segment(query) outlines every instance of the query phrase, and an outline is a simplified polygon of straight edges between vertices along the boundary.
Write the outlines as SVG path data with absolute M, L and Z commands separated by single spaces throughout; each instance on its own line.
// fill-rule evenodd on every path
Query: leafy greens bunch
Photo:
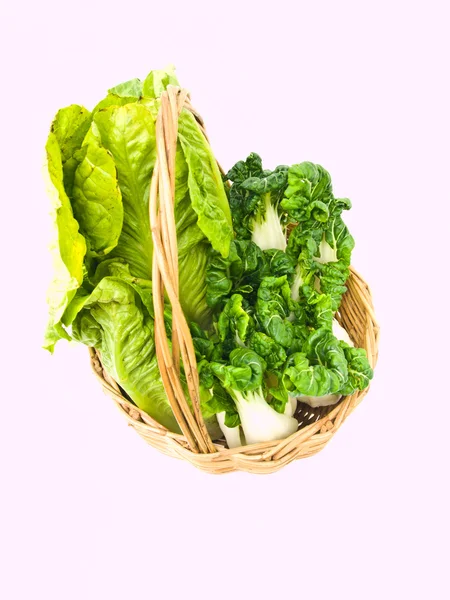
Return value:
M 330 176 L 322 166 L 307 162 L 265 171 L 257 153 L 236 164 L 223 180 L 214 157 L 192 114 L 184 108 L 180 114 L 175 173 L 175 216 L 178 247 L 180 301 L 191 328 L 200 376 L 202 412 L 213 440 L 224 434 L 230 447 L 281 439 L 297 431 L 298 423 L 294 415 L 298 398 L 314 406 L 333 404 L 342 396 L 366 387 L 373 375 L 364 350 L 356 347 L 334 317 L 344 294 L 354 242 L 341 216 L 350 206 L 350 200 L 334 198 Z M 173 69 L 151 72 L 143 82 L 135 78 L 111 89 L 92 111 L 75 104 L 57 111 L 46 145 L 49 191 L 53 204 L 56 235 L 53 250 L 55 276 L 49 291 L 50 318 L 44 344 L 51 352 L 59 339 L 77 340 L 99 351 L 103 366 L 137 406 L 172 431 L 180 431 L 162 385 L 156 358 L 151 274 L 153 249 L 148 207 L 150 183 L 156 159 L 155 125 L 162 93 L 170 84 L 178 85 Z M 171 328 L 170 306 L 165 307 L 166 327 Z
M 156 159 L 155 125 L 162 91 L 170 84 L 179 85 L 172 68 L 165 71 L 152 71 L 143 82 L 135 79 L 113 87 L 91 112 L 80 105 L 72 105 L 58 111 L 52 124 L 46 147 L 49 191 L 53 202 L 56 235 L 53 250 L 55 276 L 49 291 L 50 319 L 45 338 L 45 347 L 51 351 L 60 338 L 77 340 L 99 350 L 105 368 L 137 405 L 170 430 L 179 431 L 163 388 L 155 355 L 151 273 L 153 249 L 148 207 L 150 182 Z M 179 130 L 176 158 L 175 214 L 179 256 L 180 294 L 183 309 L 188 319 L 207 329 L 212 324 L 212 310 L 206 303 L 206 269 L 210 248 L 225 259 L 229 255 L 233 234 L 230 210 L 221 175 L 209 146 L 189 111 L 182 110 L 179 120 Z M 171 316 L 167 309 L 167 320 L 169 328 Z
M 208 305 L 213 309 L 214 326 L 209 335 L 204 331 L 201 345 L 197 334 L 194 339 L 200 366 L 200 378 L 204 391 L 204 414 L 216 414 L 230 446 L 268 441 L 283 438 L 296 431 L 298 424 L 293 415 L 298 399 L 313 406 L 333 405 L 342 396 L 367 387 L 373 375 L 364 350 L 356 347 L 334 317 L 340 305 L 349 273 L 350 260 L 354 242 L 342 218 L 342 212 L 352 207 L 349 200 L 334 197 L 329 173 L 322 166 L 306 162 L 289 167 L 281 166 L 272 171 L 264 170 L 259 155 L 252 154 L 244 161 L 238 162 L 226 176 L 232 183 L 229 193 L 235 236 L 229 255 L 225 258 L 212 249 L 206 273 Z M 205 353 L 206 339 L 212 349 Z

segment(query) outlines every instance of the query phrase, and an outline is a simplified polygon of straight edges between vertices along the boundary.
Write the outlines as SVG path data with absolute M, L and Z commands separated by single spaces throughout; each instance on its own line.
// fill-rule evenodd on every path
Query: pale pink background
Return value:
M 449 184 L 448 3 L 432 1 L 422 2 L 163 2 L 43 2 L 10 3 L 2 9 L 1 148 L 1 261 L 2 383 L 0 429 L 0 597 L 5 600 L 61 600 L 209 598 L 344 598 L 349 599 L 448 598 L 449 322 Z M 46 316 L 43 298 L 50 278 L 48 204 L 41 176 L 44 143 L 51 118 L 58 108 L 76 101 L 91 108 L 110 86 L 171 62 L 176 64 L 180 81 L 192 92 L 192 100 L 206 121 L 215 153 L 226 168 L 252 150 L 261 153 L 268 167 L 307 160 L 320 162 L 331 172 L 336 194 L 349 196 L 355 205 L 347 220 L 357 241 L 353 262 L 372 286 L 382 332 L 380 361 L 370 394 L 322 453 L 267 478 L 237 474 L 213 478 L 148 448 L 130 428 L 91 376 L 86 348 L 61 344 L 52 358 L 40 348 Z

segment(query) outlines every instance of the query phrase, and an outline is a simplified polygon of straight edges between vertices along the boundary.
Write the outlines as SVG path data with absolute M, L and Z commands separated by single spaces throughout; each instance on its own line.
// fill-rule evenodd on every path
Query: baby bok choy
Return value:
M 229 402 L 217 407 L 230 414 L 230 424 L 241 425 L 247 444 L 283 439 L 295 432 L 299 426 L 296 419 L 283 413 L 277 412 L 267 401 L 268 392 L 263 381 L 263 376 L 266 369 L 266 362 L 253 351 L 245 348 L 236 348 L 230 354 L 229 363 L 211 363 L 212 371 L 234 403 L 234 410 L 230 411 Z
M 252 154 L 244 161 L 239 161 L 227 174 L 227 178 L 234 183 L 230 192 L 230 204 L 233 217 L 234 227 L 240 237 L 245 239 L 250 237 L 262 250 L 277 249 L 284 251 L 286 247 L 286 214 L 280 210 L 280 205 L 287 183 L 287 166 L 279 166 L 273 171 L 263 170 L 261 159 L 257 154 Z

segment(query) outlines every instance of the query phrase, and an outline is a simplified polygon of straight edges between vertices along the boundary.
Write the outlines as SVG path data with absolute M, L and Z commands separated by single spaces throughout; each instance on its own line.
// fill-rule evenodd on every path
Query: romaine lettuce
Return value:
M 44 346 L 52 351 L 57 340 L 74 338 L 98 349 L 105 367 L 137 405 L 174 432 L 179 430 L 165 396 L 154 353 L 151 286 L 153 246 L 149 212 L 149 188 L 156 160 L 156 140 L 155 125 L 161 94 L 168 85 L 178 84 L 172 68 L 150 73 L 143 83 L 136 79 L 114 86 L 92 112 L 76 104 L 62 109 L 56 115 L 47 144 L 48 168 L 58 236 L 55 246 L 55 279 L 49 291 L 50 317 Z M 232 220 L 222 177 L 209 145 L 190 112 L 184 108 L 179 117 L 179 138 L 176 157 L 175 213 L 179 253 L 179 295 L 187 319 L 207 328 L 211 325 L 211 309 L 206 302 L 206 270 L 209 252 L 213 249 L 226 259 L 233 237 Z

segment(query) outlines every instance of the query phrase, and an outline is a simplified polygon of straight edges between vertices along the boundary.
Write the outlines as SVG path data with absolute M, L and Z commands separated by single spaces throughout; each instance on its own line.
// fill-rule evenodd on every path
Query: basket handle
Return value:
M 199 379 L 194 348 L 191 334 L 179 300 L 178 252 L 174 209 L 175 187 L 175 160 L 178 131 L 178 117 L 183 108 L 190 110 L 196 119 L 200 129 L 208 141 L 202 119 L 191 107 L 187 91 L 170 85 L 161 96 L 161 103 L 156 122 L 156 139 L 157 157 L 151 181 L 149 207 L 153 246 L 152 278 L 153 286 L 153 302 L 155 317 L 155 345 L 158 364 L 166 394 L 178 424 L 192 451 L 196 453 L 213 453 L 217 451 L 208 433 L 200 410 Z M 165 290 L 172 308 L 172 349 L 170 349 L 164 318 L 164 294 Z M 186 399 L 180 379 L 180 354 L 182 360 L 192 407 L 192 412 Z

